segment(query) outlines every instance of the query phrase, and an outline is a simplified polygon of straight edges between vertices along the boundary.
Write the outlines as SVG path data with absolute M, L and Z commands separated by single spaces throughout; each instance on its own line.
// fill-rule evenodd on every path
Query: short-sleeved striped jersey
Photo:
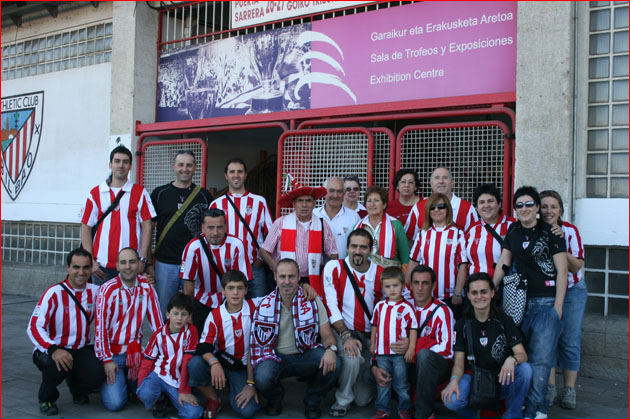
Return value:
M 179 389 L 182 376 L 182 362 L 185 354 L 194 355 L 199 341 L 196 328 L 191 324 L 186 324 L 179 333 L 173 334 L 169 332 L 169 321 L 159 330 L 153 333 L 144 351 L 144 357 L 155 361 L 153 367 L 153 371 L 163 380 L 169 385 Z
M 383 300 L 378 302 L 375 307 L 371 323 L 377 328 L 375 354 L 380 355 L 396 354 L 391 348 L 391 344 L 396 343 L 400 338 L 409 337 L 409 330 L 418 328 L 415 308 L 404 299 L 398 302 L 391 302 L 388 300 Z
M 567 248 L 567 252 L 579 259 L 584 259 L 584 250 L 580 234 L 577 227 L 567 222 L 562 222 L 562 229 L 564 233 Z M 583 267 L 576 274 L 569 272 L 568 277 L 568 288 L 570 288 L 583 279 Z
M 470 264 L 468 270 L 470 274 L 482 272 L 486 272 L 492 277 L 495 269 L 495 265 L 499 260 L 502 250 L 502 246 L 487 229 L 483 220 L 479 220 L 473 224 L 466 233 L 466 252 L 468 260 Z M 505 238 L 509 226 L 515 221 L 513 218 L 501 215 L 498 221 L 491 227 L 503 238 Z

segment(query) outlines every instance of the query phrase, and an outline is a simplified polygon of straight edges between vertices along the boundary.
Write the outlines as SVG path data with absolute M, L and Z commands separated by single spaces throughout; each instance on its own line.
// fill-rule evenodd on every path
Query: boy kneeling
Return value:
M 170 300 L 167 306 L 167 323 L 152 335 L 144 353 L 144 358 L 139 373 L 137 395 L 147 409 L 152 409 L 162 393 L 166 393 L 173 406 L 177 408 L 180 418 L 200 419 L 203 409 L 192 394 L 188 382 L 187 365 L 194 355 L 198 342 L 198 334 L 196 328 L 190 323 L 193 306 L 192 297 L 177 292 Z
M 221 280 L 225 302 L 219 307 L 214 309 L 207 317 L 196 356 L 189 363 L 190 376 L 189 385 L 198 389 L 207 399 L 206 409 L 203 418 L 215 418 L 221 407 L 221 403 L 216 391 L 223 389 L 229 384 L 229 396 L 232 409 L 243 418 L 252 418 L 259 408 L 258 398 L 253 378 L 253 371 L 250 359 L 250 341 L 251 319 L 259 299 L 243 300 L 248 290 L 247 279 L 243 273 L 237 270 L 230 270 L 224 274 Z

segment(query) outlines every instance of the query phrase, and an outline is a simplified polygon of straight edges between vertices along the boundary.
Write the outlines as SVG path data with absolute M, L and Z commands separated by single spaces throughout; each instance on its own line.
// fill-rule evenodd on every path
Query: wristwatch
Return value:
M 147 258 L 145 257 L 139 257 L 139 261 L 146 264 L 147 262 Z
M 335 353 L 339 352 L 338 351 L 338 349 L 336 345 L 331 345 L 325 348 L 327 349 L 324 350 L 330 350 L 334 352 Z

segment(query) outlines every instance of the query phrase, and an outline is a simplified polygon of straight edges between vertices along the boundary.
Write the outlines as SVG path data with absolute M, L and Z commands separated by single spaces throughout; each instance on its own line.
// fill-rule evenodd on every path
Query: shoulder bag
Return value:
M 468 354 L 467 358 L 470 364 L 472 374 L 468 404 L 468 408 L 481 409 L 496 409 L 498 405 L 500 393 L 500 385 L 498 381 L 498 371 L 486 369 L 480 367 L 476 365 L 473 347 L 471 320 L 466 320 L 465 327 L 467 338 Z
M 346 272 L 352 286 L 359 302 L 364 312 L 371 321 L 372 315 L 368 308 L 363 296 L 360 291 L 358 285 L 354 276 L 351 270 L 345 260 L 342 260 L 344 268 Z
M 195 186 L 191 193 L 182 204 L 182 205 L 170 219 L 162 231 L 159 237 L 155 248 L 154 253 L 157 253 L 158 248 L 160 247 L 165 238 L 167 233 L 175 222 L 176 222 L 189 206 L 194 199 L 198 194 L 201 189 L 201 186 Z
M 209 250 L 204 237 L 200 234 L 198 234 L 196 238 L 200 241 L 201 245 L 201 247 L 204 251 L 207 258 L 212 268 L 217 274 L 221 278 L 224 274 L 219 268 L 214 260 L 214 259 Z
M 252 241 L 254 245 L 258 251 L 260 250 L 260 246 L 257 241 L 255 236 L 248 224 L 244 218 L 241 214 L 239 210 L 234 203 L 227 193 L 225 195 L 226 198 L 232 206 L 239 218 L 242 224 L 244 225 L 252 239 Z

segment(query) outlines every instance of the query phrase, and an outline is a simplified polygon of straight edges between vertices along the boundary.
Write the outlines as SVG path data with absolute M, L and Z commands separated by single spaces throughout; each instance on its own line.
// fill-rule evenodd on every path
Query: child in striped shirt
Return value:
M 402 293 L 405 286 L 404 275 L 401 269 L 397 267 L 388 267 L 383 270 L 380 280 L 382 292 L 387 298 L 376 304 L 372 318 L 371 341 L 371 351 L 375 356 L 376 366 L 383 370 L 392 380 L 383 386 L 379 384 L 377 388 L 378 394 L 375 403 L 376 410 L 373 418 L 390 418 L 390 398 L 392 385 L 398 396 L 398 412 L 400 418 L 411 418 L 412 403 L 409 395 L 410 387 L 407 378 L 407 363 L 413 361 L 417 335 L 417 321 L 413 306 L 403 299 Z M 396 354 L 390 346 L 404 337 L 409 337 L 409 346 L 404 355 Z

